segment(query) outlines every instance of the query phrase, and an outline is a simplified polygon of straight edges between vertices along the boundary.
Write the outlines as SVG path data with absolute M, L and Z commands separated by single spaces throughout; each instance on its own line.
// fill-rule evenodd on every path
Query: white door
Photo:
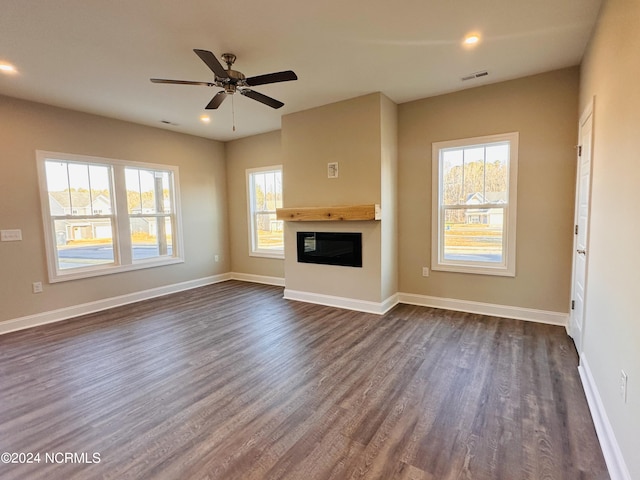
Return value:
M 585 111 L 580 119 L 579 132 L 578 161 L 576 191 L 575 220 L 573 263 L 573 277 L 570 325 L 570 332 L 579 354 L 582 352 L 582 342 L 584 327 L 584 321 L 585 297 L 587 277 L 588 233 L 591 175 L 591 156 L 593 112 L 590 105 Z

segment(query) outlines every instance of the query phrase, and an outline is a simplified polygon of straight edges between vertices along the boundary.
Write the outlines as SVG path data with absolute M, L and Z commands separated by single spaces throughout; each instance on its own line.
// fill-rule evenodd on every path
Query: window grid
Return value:
M 177 167 L 146 164 L 60 153 L 38 151 L 37 155 L 47 256 L 50 282 L 55 282 L 182 262 Z M 138 196 L 148 198 L 146 211 L 140 203 L 140 212 L 132 212 L 130 201 L 136 194 L 127 180 L 126 170 L 134 172 L 146 172 L 150 174 L 146 183 L 139 179 L 137 183 Z
M 518 133 L 505 134 L 434 143 L 432 148 L 433 168 L 432 270 L 515 276 L 515 216 Z
M 282 166 L 271 166 L 262 168 L 248 169 L 247 174 L 249 234 L 249 255 L 254 256 L 260 256 L 274 258 L 283 258 L 284 252 L 283 222 L 276 219 L 276 208 L 282 208 Z

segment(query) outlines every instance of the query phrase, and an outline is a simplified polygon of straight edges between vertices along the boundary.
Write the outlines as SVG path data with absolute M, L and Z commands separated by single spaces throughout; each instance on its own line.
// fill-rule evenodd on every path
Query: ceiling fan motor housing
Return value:
M 216 78 L 217 82 L 219 86 L 223 88 L 227 94 L 231 94 L 235 93 L 238 86 L 244 86 L 245 75 L 238 71 L 227 69 L 228 78 L 222 79 Z

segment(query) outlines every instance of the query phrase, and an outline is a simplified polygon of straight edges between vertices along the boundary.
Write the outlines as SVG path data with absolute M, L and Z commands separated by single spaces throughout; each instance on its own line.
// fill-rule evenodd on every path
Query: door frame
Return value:
M 594 96 L 582 112 L 579 121 L 578 141 L 577 150 L 581 147 L 583 129 L 586 122 L 590 122 L 591 134 L 589 149 L 589 176 L 587 206 L 587 222 L 585 236 L 585 248 L 587 252 L 585 262 L 583 302 L 582 309 L 582 319 L 576 319 L 575 315 L 575 311 L 572 307 L 575 296 L 577 244 L 578 234 L 573 234 L 571 290 L 571 298 L 568 329 L 569 335 L 573 338 L 579 357 L 583 349 L 583 340 L 584 336 L 587 299 L 588 273 L 589 267 L 589 243 L 591 219 L 591 208 L 593 164 L 594 126 L 595 98 Z M 581 157 L 580 152 L 576 152 L 576 182 L 574 206 L 574 229 L 578 224 L 579 207 L 580 167 Z M 581 328 L 579 328 L 577 322 L 580 322 Z

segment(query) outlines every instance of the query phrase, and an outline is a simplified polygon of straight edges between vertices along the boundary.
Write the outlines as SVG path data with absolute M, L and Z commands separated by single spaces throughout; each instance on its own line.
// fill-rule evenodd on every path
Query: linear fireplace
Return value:
M 297 254 L 298 262 L 357 267 L 362 267 L 362 233 L 326 232 L 297 232 Z

